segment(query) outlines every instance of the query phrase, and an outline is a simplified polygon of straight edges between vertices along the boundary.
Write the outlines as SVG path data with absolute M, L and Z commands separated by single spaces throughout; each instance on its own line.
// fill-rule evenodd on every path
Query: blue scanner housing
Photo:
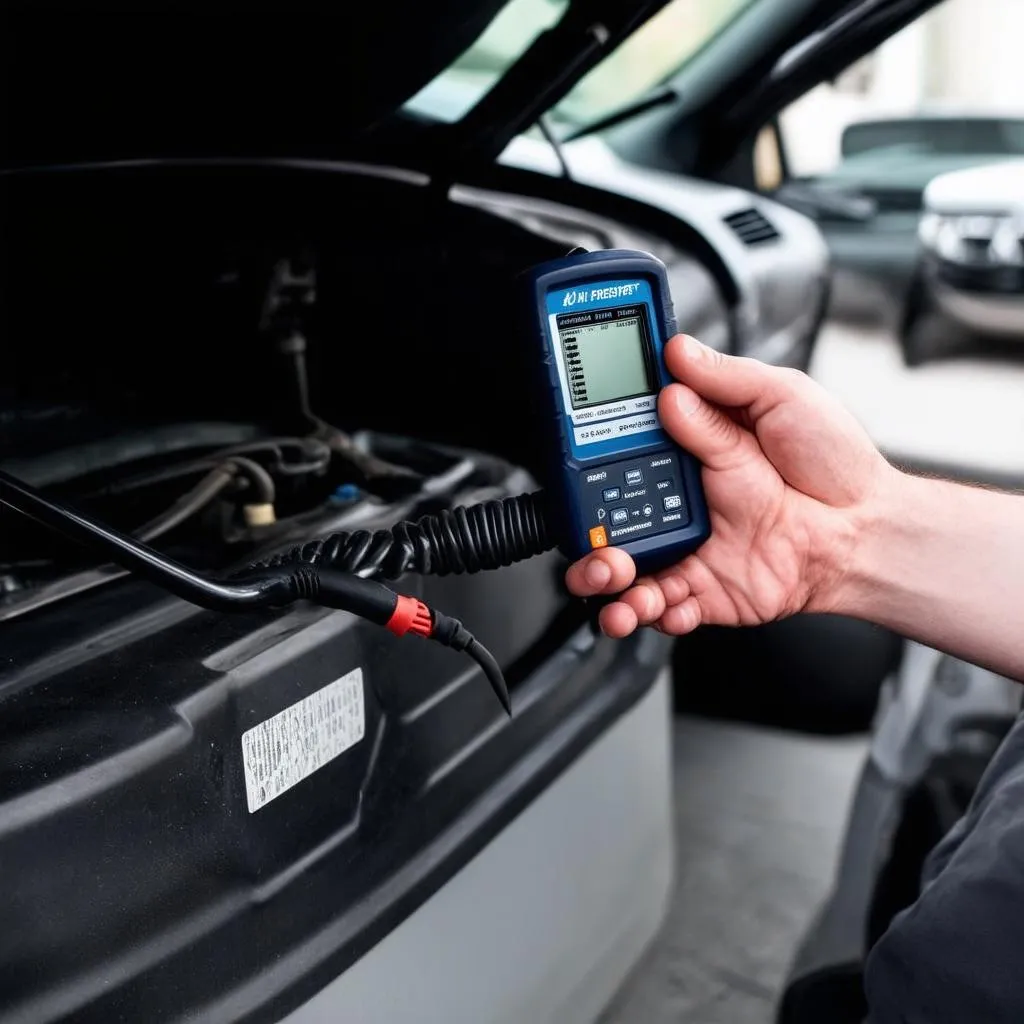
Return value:
M 535 267 L 526 274 L 532 329 L 541 351 L 543 419 L 550 435 L 549 490 L 553 495 L 552 514 L 559 517 L 560 548 L 572 560 L 602 546 L 620 547 L 633 557 L 641 574 L 667 567 L 703 545 L 711 531 L 698 460 L 675 444 L 661 427 L 657 414 L 658 392 L 671 381 L 664 362 L 664 345 L 678 331 L 664 265 L 650 254 L 630 250 L 608 250 L 567 256 Z

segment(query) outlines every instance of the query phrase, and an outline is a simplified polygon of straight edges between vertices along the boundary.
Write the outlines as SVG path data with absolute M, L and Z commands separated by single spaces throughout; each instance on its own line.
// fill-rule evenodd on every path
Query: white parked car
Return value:
M 922 252 L 918 276 L 912 291 L 902 334 L 903 350 L 909 365 L 926 360 L 944 335 L 952 334 L 964 339 L 984 337 L 1024 339 L 1024 161 L 1012 161 L 939 176 L 925 190 L 925 210 L 919 227 Z

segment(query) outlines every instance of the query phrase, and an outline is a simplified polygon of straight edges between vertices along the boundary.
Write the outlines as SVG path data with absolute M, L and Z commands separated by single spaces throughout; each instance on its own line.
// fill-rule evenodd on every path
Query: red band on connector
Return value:
M 433 622 L 430 610 L 424 603 L 413 597 L 399 595 L 394 612 L 385 627 L 398 636 L 402 636 L 410 632 L 425 637 L 430 637 L 433 627 Z

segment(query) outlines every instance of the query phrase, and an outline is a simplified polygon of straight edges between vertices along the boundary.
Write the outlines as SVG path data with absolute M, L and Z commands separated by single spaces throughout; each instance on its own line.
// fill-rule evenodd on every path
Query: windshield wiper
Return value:
M 562 176 L 565 180 L 572 181 L 572 175 L 563 148 L 563 143 L 556 136 L 547 122 L 546 116 L 542 115 L 537 122 L 537 127 L 552 149 L 560 165 Z
M 597 133 L 634 118 L 652 109 L 675 102 L 680 98 L 678 93 L 672 86 L 665 86 L 652 93 L 648 93 L 643 98 L 608 115 L 572 131 L 560 141 L 566 143 Z

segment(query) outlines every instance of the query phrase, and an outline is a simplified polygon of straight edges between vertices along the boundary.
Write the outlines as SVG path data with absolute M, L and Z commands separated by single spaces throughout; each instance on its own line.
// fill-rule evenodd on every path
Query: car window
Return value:
M 1024 155 L 1024 120 L 999 119 L 979 117 L 971 119 L 951 117 L 943 120 L 923 118 L 918 120 L 897 119 L 887 122 L 862 122 L 848 126 L 841 137 L 841 152 L 844 160 L 867 153 L 893 149 L 926 154 L 991 154 Z
M 711 41 L 743 9 L 755 0 L 674 0 L 638 30 L 601 63 L 583 78 L 551 112 L 552 121 L 572 126 L 590 123 L 636 101 L 652 88 L 669 78 Z M 405 104 L 405 110 L 448 122 L 459 120 L 545 29 L 556 23 L 568 5 L 567 0 L 511 0 L 478 40 L 448 68 Z

